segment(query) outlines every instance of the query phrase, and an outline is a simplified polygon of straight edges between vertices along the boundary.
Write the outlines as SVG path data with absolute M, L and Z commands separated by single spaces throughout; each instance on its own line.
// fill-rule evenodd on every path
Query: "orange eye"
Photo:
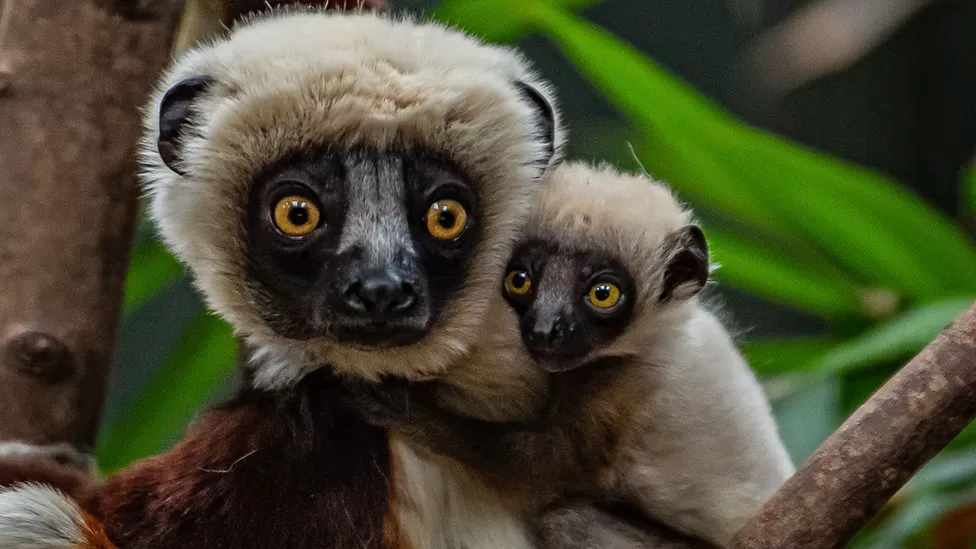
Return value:
M 468 223 L 468 211 L 457 201 L 448 199 L 434 202 L 429 207 L 425 217 L 426 226 L 430 235 L 437 240 L 447 241 L 456 239 L 462 235 L 467 228 Z
M 530 292 L 532 284 L 531 279 L 527 271 L 521 270 L 513 270 L 508 273 L 505 279 L 505 289 L 507 293 L 517 296 L 524 296 Z
M 618 286 L 609 282 L 600 282 L 592 286 L 588 295 L 588 299 L 591 305 L 598 309 L 605 310 L 611 309 L 619 303 L 621 298 L 621 292 Z
M 281 198 L 274 207 L 273 216 L 275 225 L 283 234 L 293 237 L 300 237 L 308 235 L 318 227 L 320 216 L 320 210 L 310 199 L 297 195 Z

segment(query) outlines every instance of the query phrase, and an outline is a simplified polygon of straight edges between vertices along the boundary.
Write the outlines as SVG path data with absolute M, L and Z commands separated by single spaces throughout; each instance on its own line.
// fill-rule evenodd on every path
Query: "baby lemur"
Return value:
M 488 314 L 491 327 L 469 357 L 438 380 L 425 383 L 390 381 L 380 388 L 364 386 L 352 389 L 370 421 L 386 426 L 433 453 L 465 465 L 502 490 L 515 491 L 528 512 L 575 496 L 625 504 L 678 530 L 723 546 L 794 469 L 781 441 L 761 387 L 719 320 L 698 301 L 710 271 L 706 240 L 692 218 L 666 187 L 646 177 L 621 174 L 609 168 L 568 163 L 556 168 L 508 264 L 498 299 Z

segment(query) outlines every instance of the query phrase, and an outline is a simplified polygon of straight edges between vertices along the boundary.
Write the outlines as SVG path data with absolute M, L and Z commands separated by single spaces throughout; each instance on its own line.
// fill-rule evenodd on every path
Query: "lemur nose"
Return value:
M 343 292 L 343 298 L 347 306 L 356 311 L 368 314 L 390 314 L 403 315 L 409 313 L 416 305 L 418 300 L 416 290 L 413 284 L 397 273 L 389 269 L 364 271 L 362 275 L 348 285 Z
M 530 342 L 535 345 L 554 347 L 562 344 L 567 334 L 575 329 L 565 314 L 558 314 L 547 318 L 538 318 L 534 324 L 528 335 Z

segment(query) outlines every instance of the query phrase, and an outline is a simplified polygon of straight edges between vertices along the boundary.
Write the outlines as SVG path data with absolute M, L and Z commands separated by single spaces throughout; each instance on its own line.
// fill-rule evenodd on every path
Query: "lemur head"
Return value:
M 386 373 L 414 378 L 438 373 L 477 341 L 488 300 L 495 290 L 517 230 L 526 219 L 543 177 L 558 157 L 562 138 L 551 90 L 515 51 L 486 44 L 438 25 L 379 15 L 290 10 L 248 21 L 227 38 L 185 54 L 165 76 L 150 106 L 141 155 L 144 183 L 151 198 L 151 213 L 167 245 L 190 269 L 208 304 L 264 355 L 252 380 L 268 387 L 295 380 L 305 371 L 328 361 L 341 373 L 373 378 Z
M 518 315 L 522 342 L 542 367 L 551 372 L 573 369 L 598 358 L 634 355 L 660 335 L 680 325 L 686 304 L 705 286 L 709 273 L 707 246 L 702 232 L 665 186 L 642 176 L 620 174 L 607 166 L 593 167 L 580 163 L 567 163 L 557 167 L 543 191 L 531 225 L 509 261 L 501 292 Z

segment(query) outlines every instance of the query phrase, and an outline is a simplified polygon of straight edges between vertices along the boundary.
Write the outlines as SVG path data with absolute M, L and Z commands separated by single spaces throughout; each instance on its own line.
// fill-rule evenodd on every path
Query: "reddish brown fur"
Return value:
M 168 453 L 141 461 L 109 478 L 89 505 L 104 522 L 110 538 L 123 549 L 210 549 L 218 547 L 241 549 L 320 549 L 324 548 L 399 549 L 396 539 L 387 525 L 390 475 L 390 452 L 385 432 L 368 426 L 335 405 L 336 380 L 323 370 L 308 376 L 293 389 L 272 393 L 246 388 L 229 401 L 203 414 L 184 439 Z
M 77 500 L 82 500 L 86 498 L 88 493 L 93 487 L 93 482 L 91 477 L 88 473 L 73 466 L 62 464 L 50 459 L 38 456 L 6 456 L 0 459 L 0 487 L 7 487 L 26 482 L 46 483 L 56 487 L 66 494 Z
M 116 549 L 116 545 L 112 544 L 104 530 L 103 525 L 94 517 L 87 512 L 83 512 L 84 521 L 88 529 L 84 546 L 79 549 Z

